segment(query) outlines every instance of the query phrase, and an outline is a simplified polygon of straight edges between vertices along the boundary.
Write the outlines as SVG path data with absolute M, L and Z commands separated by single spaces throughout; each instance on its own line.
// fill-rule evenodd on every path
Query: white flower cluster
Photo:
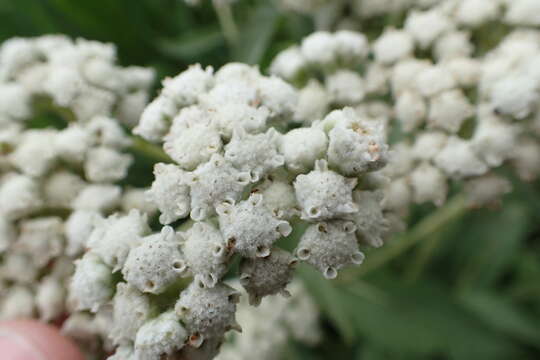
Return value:
M 27 39 L 18 38 L 6 41 L 0 49 L 0 251 L 2 257 L 0 264 L 0 318 L 38 317 L 45 321 L 56 320 L 68 311 L 66 300 L 66 284 L 73 271 L 72 259 L 84 252 L 87 240 L 96 220 L 124 207 L 151 208 L 144 204 L 144 193 L 142 189 L 124 189 L 114 183 L 125 178 L 133 158 L 124 151 L 131 142 L 121 125 L 111 117 L 111 106 L 118 106 L 138 91 L 139 109 L 144 103 L 152 72 L 138 68 L 120 68 L 113 65 L 114 48 L 110 45 L 78 40 L 75 44 L 63 36 L 46 36 L 41 38 Z M 70 113 L 70 123 L 64 128 L 32 128 L 32 119 L 43 115 L 42 111 L 60 114 Z M 54 90 L 51 84 L 60 80 L 68 69 L 73 81 L 61 84 Z M 40 99 L 48 96 L 53 99 L 53 105 L 44 110 L 40 106 Z M 93 100 L 100 98 L 111 98 L 110 106 L 101 106 Z M 133 85 L 126 79 L 140 76 L 140 81 Z M 106 77 L 100 78 L 102 71 L 109 69 Z M 109 87 L 105 81 L 113 81 Z
M 276 360 L 283 357 L 283 350 L 291 340 L 308 345 L 314 345 L 320 341 L 321 336 L 318 321 L 319 311 L 300 281 L 294 280 L 289 286 L 292 296 L 288 298 L 280 297 L 269 297 L 264 299 L 258 307 L 249 306 L 244 296 L 238 306 L 237 319 L 242 328 L 242 334 L 231 334 L 214 360 L 245 360 L 252 359 L 255 353 L 259 360 Z
M 116 50 L 114 45 L 80 39 L 73 41 L 64 35 L 51 35 L 34 38 L 13 38 L 3 43 L 0 49 L 0 81 L 2 82 L 0 107 L 9 109 L 9 117 L 0 117 L 0 124 L 13 119 L 26 118 L 26 109 L 29 101 L 36 97 L 44 97 L 51 100 L 54 106 L 66 109 L 78 122 L 87 122 L 99 115 L 113 116 L 128 126 L 135 125 L 148 100 L 148 92 L 154 78 L 153 70 L 136 66 L 122 67 L 116 65 Z
M 403 28 L 387 27 L 369 44 L 364 34 L 347 30 L 333 32 L 319 31 L 308 36 L 297 46 L 292 46 L 276 56 L 270 67 L 272 73 L 296 83 L 299 88 L 300 104 L 306 104 L 305 110 L 300 105 L 294 119 L 304 123 L 314 116 L 324 116 L 330 107 L 345 104 L 354 107 L 357 113 L 371 117 L 380 123 L 390 123 L 389 134 L 404 133 L 399 143 L 394 145 L 388 166 L 371 176 L 385 183 L 384 209 L 401 217 L 407 214 L 411 203 L 432 202 L 440 206 L 446 199 L 450 181 L 475 182 L 466 189 L 479 193 L 470 195 L 474 205 L 489 204 L 508 191 L 508 182 L 493 174 L 490 170 L 511 161 L 523 179 L 532 180 L 539 174 L 540 160 L 538 107 L 540 92 L 538 73 L 533 64 L 537 63 L 539 37 L 537 30 L 516 29 L 501 41 L 500 45 L 485 56 L 476 56 L 477 46 L 472 35 L 477 28 L 505 11 L 508 22 L 516 26 L 532 25 L 530 20 L 509 21 L 519 3 L 525 7 L 525 1 L 489 6 L 482 5 L 483 1 L 448 0 L 430 4 L 417 4 L 422 10 L 411 10 L 406 14 Z M 479 12 L 491 9 L 494 14 L 479 14 L 477 21 L 465 21 L 463 7 Z M 479 184 L 484 184 L 492 190 L 486 193 Z M 526 7 L 532 11 L 535 5 L 529 3 Z M 490 193 L 493 199 L 485 199 Z
M 487 54 L 484 60 L 482 75 L 480 79 L 479 95 L 494 111 L 493 118 L 497 119 L 500 123 L 513 124 L 521 130 L 519 140 L 513 144 L 510 159 L 520 177 L 525 180 L 532 181 L 540 175 L 540 72 L 536 65 L 540 58 L 540 30 L 516 29 L 505 37 L 497 47 Z
M 417 29 L 421 30 L 422 26 L 441 26 L 435 14 L 422 12 L 439 6 L 448 9 L 456 23 L 460 26 L 477 28 L 492 21 L 497 21 L 513 26 L 540 26 L 540 4 L 535 0 L 331 0 L 280 0 L 279 3 L 282 9 L 312 16 L 318 29 L 328 29 L 334 27 L 360 29 L 363 21 L 374 19 L 391 20 L 399 19 L 401 15 L 414 13 L 412 22 L 418 25 Z
M 155 180 L 147 194 L 161 212 L 159 220 L 164 226 L 159 234 L 151 234 L 144 216 L 137 212 L 110 217 L 94 228 L 87 244 L 89 251 L 76 264 L 76 271 L 71 286 L 71 294 L 78 309 L 101 313 L 112 306 L 113 326 L 108 336 L 118 351 L 112 358 L 147 360 L 160 359 L 162 355 L 213 358 L 227 330 L 239 328 L 235 316 L 239 293 L 222 282 L 234 259 L 240 257 L 240 283 L 248 293 L 250 304 L 258 305 L 265 296 L 276 294 L 291 295 L 286 289 L 298 261 L 305 261 L 320 270 L 326 278 L 334 278 L 343 266 L 361 263 L 364 257 L 358 245 L 381 246 L 388 224 L 382 214 L 380 194 L 372 187 L 356 188 L 371 173 L 384 167 L 388 160 L 388 149 L 383 125 L 348 108 L 333 111 L 324 118 L 314 119 L 299 128 L 293 118 L 297 108 L 297 93 L 291 85 L 276 77 L 263 77 L 256 68 L 232 62 L 214 73 L 213 69 L 194 65 L 176 77 L 164 79 L 162 93 L 149 104 L 134 132 L 149 140 L 161 143 L 174 163 L 155 165 Z M 294 230 L 304 231 L 293 254 L 277 246 Z

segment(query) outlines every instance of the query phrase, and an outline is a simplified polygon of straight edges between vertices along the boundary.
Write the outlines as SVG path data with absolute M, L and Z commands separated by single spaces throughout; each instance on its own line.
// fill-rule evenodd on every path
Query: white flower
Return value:
M 93 182 L 112 182 L 120 180 L 126 177 L 130 165 L 132 164 L 133 160 L 132 156 L 128 154 L 123 154 L 113 149 L 101 146 L 92 149 L 88 152 L 85 164 L 85 171 L 87 179 Z
M 141 116 L 139 123 L 133 130 L 134 134 L 139 135 L 147 140 L 155 142 L 159 141 L 167 133 L 171 121 L 176 111 L 176 106 L 172 99 L 165 97 L 157 97 L 146 107 Z
M 140 291 L 146 293 L 159 294 L 165 291 L 170 284 L 185 275 L 186 263 L 182 254 L 179 249 L 180 244 L 179 239 L 171 227 L 164 227 L 160 233 L 151 235 L 139 240 L 140 245 L 132 246 L 122 268 L 122 273 L 127 282 L 135 287 Z M 93 250 L 98 250 L 94 246 Z
M 249 294 L 249 302 L 253 305 L 258 305 L 263 297 L 279 293 L 289 298 L 290 294 L 285 288 L 292 278 L 294 267 L 298 261 L 289 253 L 280 249 L 273 249 L 270 255 L 266 257 L 250 259 L 244 259 L 240 266 L 240 282 Z
M 369 48 L 367 38 L 364 34 L 357 32 L 345 30 L 341 30 L 333 33 L 336 48 L 335 49 L 337 58 L 342 64 L 353 65 L 359 62 L 359 60 L 366 58 L 369 52 Z
M 540 5 L 537 1 L 533 0 L 515 0 L 507 2 L 508 8 L 505 17 L 505 19 L 508 23 L 523 26 L 523 25 L 536 26 L 540 26 Z
M 193 170 L 199 165 L 207 162 L 213 155 L 221 150 L 222 144 L 220 136 L 217 129 L 210 123 L 206 123 L 198 119 L 199 123 L 178 123 L 175 121 L 172 131 L 164 138 L 165 142 L 163 148 L 168 155 L 181 167 L 186 170 Z
M 184 341 L 187 337 L 187 333 L 176 314 L 172 311 L 168 311 L 158 316 L 158 317 L 147 322 L 141 327 L 137 333 L 134 346 L 135 350 L 135 358 L 141 360 L 159 360 L 163 358 L 163 355 L 170 355 L 173 351 L 178 350 L 183 347 Z
M 18 251 L 11 251 L 8 257 L 7 255 L 1 269 L 4 280 L 5 279 L 24 284 L 30 284 L 36 281 L 40 269 L 38 267 L 32 260 L 30 254 L 25 253 Z
M 497 0 L 460 0 L 455 16 L 458 22 L 470 26 L 478 26 L 496 18 L 499 14 L 501 7 L 501 1 Z
M 300 214 L 299 208 L 297 203 L 293 186 L 288 181 L 278 174 L 270 175 L 262 182 L 251 191 L 254 193 L 260 193 L 263 197 L 263 203 L 271 212 L 275 216 L 281 219 L 290 220 L 292 217 Z
M 66 246 L 65 251 L 68 256 L 75 256 L 84 252 L 88 240 L 100 215 L 97 211 L 89 210 L 76 210 L 69 216 L 64 225 L 66 241 Z
M 51 206 L 56 207 L 54 206 L 69 208 L 76 197 L 86 184 L 78 175 L 65 170 L 60 170 L 49 175 L 43 185 L 43 193 L 45 201 Z
M 381 36 L 377 38 L 373 45 L 373 50 L 376 61 L 386 65 L 390 65 L 400 60 L 411 56 L 414 49 L 414 39 L 408 32 L 391 28 L 387 28 Z
M 328 145 L 328 140 L 325 132 L 315 126 L 307 128 L 299 128 L 291 130 L 281 138 L 280 144 L 279 148 L 285 159 L 285 164 L 288 170 L 299 173 L 303 173 L 312 169 L 316 160 L 325 157 Z
M 54 144 L 58 157 L 71 163 L 82 163 L 88 150 L 92 145 L 92 137 L 88 129 L 78 124 L 71 124 L 66 128 L 58 132 L 54 139 Z
M 429 201 L 434 203 L 435 205 L 440 206 L 445 202 L 448 190 L 448 186 L 446 181 L 446 177 L 443 172 L 436 167 L 426 163 L 421 163 L 410 175 L 410 181 L 413 191 L 413 198 L 415 202 L 420 204 Z
M 358 190 L 353 192 L 353 196 L 355 203 L 359 204 L 358 211 L 349 217 L 354 221 L 356 228 L 356 233 L 359 240 L 368 244 L 374 247 L 380 247 L 383 245 L 383 241 L 388 231 L 388 223 L 383 214 L 382 207 L 383 193 L 379 191 L 360 191 Z
M 4 297 L 0 306 L 0 319 L 7 320 L 19 319 L 19 320 L 31 318 L 35 315 L 35 296 L 29 288 L 24 286 L 13 286 Z
M 111 329 L 110 336 L 116 344 L 120 344 L 135 340 L 138 330 L 146 321 L 150 319 L 152 310 L 149 298 L 144 294 L 139 291 L 132 285 L 121 282 L 116 287 L 116 292 L 113 301 L 113 328 Z
M 278 153 L 277 148 L 279 140 L 279 134 L 274 129 L 270 129 L 265 133 L 254 135 L 247 134 L 242 130 L 239 129 L 233 133 L 232 139 L 225 147 L 224 158 L 239 170 L 243 172 L 249 172 L 252 182 L 256 182 L 265 176 L 267 173 L 284 164 L 284 156 Z
M 331 33 L 320 31 L 314 33 L 303 39 L 301 46 L 301 50 L 304 57 L 309 63 L 324 67 L 330 65 L 336 61 L 336 49 L 337 45 L 334 38 Z
M 288 80 L 291 80 L 295 78 L 299 75 L 306 65 L 306 61 L 303 56 L 302 52 L 300 50 L 297 46 L 293 46 L 280 52 L 273 60 L 270 66 L 270 73 L 281 77 Z
M 451 72 L 447 68 L 440 65 L 428 67 L 418 72 L 415 85 L 418 90 L 423 96 L 432 97 L 445 91 L 456 87 L 456 81 Z
M 104 263 L 115 271 L 122 269 L 130 251 L 142 243 L 143 237 L 149 233 L 149 228 L 147 222 L 147 217 L 136 210 L 132 210 L 129 214 L 120 216 L 116 214 L 106 219 L 98 219 L 95 227 L 87 242 L 93 253 L 97 254 Z
M 0 214 L 9 218 L 19 218 L 36 210 L 42 205 L 42 201 L 38 182 L 28 176 L 11 173 L 3 176 L 0 180 L 0 197 L 2 200 L 0 203 Z
M 339 70 L 327 76 L 325 83 L 328 93 L 333 103 L 340 105 L 351 105 L 356 104 L 363 100 L 365 95 L 365 86 L 363 78 L 360 75 L 353 71 L 347 70 Z
M 522 75 L 514 74 L 504 78 L 495 84 L 491 93 L 492 105 L 496 112 L 505 115 L 509 115 L 521 119 L 527 117 L 531 112 L 536 104 L 540 101 L 539 84 L 537 80 L 525 74 Z
M 74 298 L 77 310 L 89 310 L 95 312 L 103 305 L 110 300 L 114 292 L 112 274 L 111 268 L 104 264 L 96 254 L 88 252 L 80 259 L 75 261 L 76 269 L 70 285 L 70 293 Z
M 396 117 L 400 122 L 404 131 L 410 132 L 418 128 L 425 120 L 427 113 L 427 105 L 423 97 L 415 91 L 403 91 L 397 98 L 395 109 Z
M 255 352 L 259 360 L 274 360 L 280 356 L 287 341 L 292 339 L 306 345 L 312 345 L 317 343 L 321 337 L 318 321 L 319 311 L 300 281 L 296 280 L 289 285 L 291 297 L 273 296 L 265 297 L 257 307 L 250 306 L 243 295 L 238 306 L 237 318 L 242 327 L 242 334 L 238 336 L 230 336 L 221 348 L 215 360 L 234 360 L 250 358 Z
M 307 174 L 298 175 L 294 183 L 296 197 L 302 210 L 302 218 L 313 221 L 338 218 L 358 211 L 358 205 L 353 202 L 352 196 L 352 192 L 357 183 L 357 178 L 347 178 L 329 169 L 326 160 L 318 160 L 315 164 L 315 169 Z
M 385 210 L 389 210 L 397 213 L 401 216 L 405 217 L 408 212 L 410 205 L 412 201 L 412 190 L 409 183 L 408 179 L 406 177 L 402 177 L 390 182 L 384 189 L 384 194 L 383 205 Z
M 23 134 L 19 143 L 15 149 L 10 155 L 10 159 L 14 166 L 24 173 L 31 176 L 36 177 L 42 176 L 53 167 L 57 155 L 54 146 L 54 138 L 57 133 L 55 130 L 27 130 Z
M 308 125 L 317 120 L 322 119 L 328 110 L 330 102 L 329 96 L 325 88 L 316 80 L 310 80 L 306 86 L 299 91 L 298 102 L 294 116 L 294 120 Z
M 180 294 L 180 298 L 175 305 L 175 312 L 180 318 L 184 324 L 189 336 L 189 344 L 195 347 L 201 346 L 204 342 L 214 338 L 221 338 L 226 331 L 238 327 L 235 320 L 235 313 L 239 295 L 235 290 L 224 284 L 218 284 L 211 288 L 204 287 L 200 282 L 194 281 Z
M 46 321 L 50 321 L 59 317 L 65 309 L 65 300 L 66 292 L 64 288 L 64 284 L 58 279 L 54 277 L 49 276 L 43 279 L 42 279 L 37 289 L 35 301 L 37 309 L 40 315 L 41 320 Z
M 464 88 L 472 87 L 477 85 L 479 81 L 482 67 L 481 68 L 480 60 L 466 57 L 459 57 L 448 60 L 443 65 L 450 71 L 460 87 L 466 87 Z
M 408 89 L 415 86 L 416 79 L 419 74 L 424 71 L 431 67 L 429 61 L 424 60 L 410 59 L 399 61 L 393 68 L 392 71 L 391 80 L 390 80 L 394 96 L 396 96 Z
M 63 223 L 60 217 L 43 217 L 23 221 L 20 226 L 20 232 L 18 240 L 14 245 L 16 249 L 21 251 L 30 255 L 35 265 L 41 268 L 48 264 L 50 260 L 62 254 L 64 245 L 63 230 Z
M 245 257 L 264 257 L 270 254 L 273 243 L 281 237 L 289 235 L 292 229 L 288 222 L 277 218 L 263 203 L 263 196 L 259 194 L 252 194 L 249 198 L 235 205 L 224 203 L 218 209 L 220 229 L 226 241 L 233 250 Z
M 413 155 L 416 159 L 425 160 L 430 160 L 434 159 L 437 154 L 443 149 L 446 144 L 448 137 L 445 133 L 438 131 L 427 131 L 419 134 L 417 137 L 412 150 Z
M 128 212 L 132 209 L 136 209 L 144 213 L 148 214 L 150 218 L 157 213 L 158 209 L 154 203 L 148 199 L 148 189 L 144 188 L 135 188 L 129 187 L 124 191 L 121 202 L 121 207 L 124 212 Z
M 434 49 L 435 56 L 439 61 L 462 57 L 469 58 L 474 50 L 474 46 L 471 42 L 469 33 L 461 31 L 453 31 L 444 35 L 436 41 Z
M 388 146 L 385 140 L 385 134 L 384 125 L 379 122 L 361 118 L 352 108 L 346 108 L 343 110 L 337 110 L 330 113 L 322 122 L 336 125 L 329 132 L 328 162 L 330 166 L 338 169 L 343 173 L 347 175 L 358 175 L 365 172 L 377 170 L 381 168 L 386 164 L 388 155 Z
M 181 245 L 183 254 L 185 258 L 183 266 L 178 269 L 180 271 L 187 270 L 194 276 L 195 280 L 203 284 L 207 287 L 214 287 L 223 276 L 227 270 L 227 262 L 229 255 L 229 250 L 220 231 L 210 224 L 203 222 L 195 222 L 188 231 L 180 235 L 183 240 Z
M 151 201 L 153 201 L 161 212 L 159 219 L 162 224 L 168 224 L 188 215 L 190 211 L 190 206 L 189 187 L 187 184 L 187 174 L 175 165 L 159 163 L 154 166 L 154 173 L 155 179 L 152 184 L 151 189 L 147 191 L 147 195 Z
M 451 136 L 445 146 L 437 155 L 434 160 L 435 164 L 444 171 L 449 176 L 456 178 L 481 175 L 487 172 L 488 168 L 486 164 L 481 161 L 475 154 L 472 148 L 470 141 L 463 140 L 453 136 Z
M 78 196 L 74 200 L 72 205 L 75 210 L 92 210 L 100 212 L 106 212 L 113 209 L 119 204 L 121 197 L 121 188 L 115 185 L 101 184 L 90 184 L 81 190 Z
M 336 277 L 339 269 L 346 265 L 353 264 L 361 264 L 364 259 L 363 253 L 359 251 L 357 241 L 355 235 L 356 227 L 353 222 L 341 221 L 335 221 L 331 222 L 322 222 L 310 225 L 302 237 L 295 251 L 296 256 L 301 260 L 305 261 L 314 266 L 323 273 L 324 277 L 328 279 L 332 279 Z
M 206 163 L 201 165 L 192 173 L 189 181 L 191 200 L 191 218 L 195 220 L 201 220 L 215 214 L 215 207 L 225 202 L 233 203 L 239 199 L 246 185 L 250 182 L 251 176 L 248 172 L 243 172 L 236 169 L 220 155 L 216 154 Z
M 472 141 L 472 146 L 477 155 L 491 167 L 500 166 L 504 161 L 510 157 L 518 141 L 517 137 L 519 129 L 516 125 L 508 124 L 502 121 L 489 113 L 491 109 L 483 107 L 479 108 L 477 116 L 479 120 Z
M 10 120 L 23 121 L 29 117 L 32 113 L 31 104 L 31 93 L 18 83 L 14 82 L 0 83 L 0 112 L 1 116 L 9 118 Z
M 438 95 L 431 98 L 428 117 L 428 123 L 431 128 L 435 128 L 445 130 L 452 133 L 458 132 L 464 121 L 472 116 L 474 112 L 474 108 L 462 91 L 458 90 L 451 90 L 442 92 Z
M 452 29 L 452 23 L 448 17 L 441 11 L 436 9 L 421 12 L 412 10 L 409 14 L 405 22 L 405 30 L 413 36 L 420 47 L 424 49 L 428 47 L 439 37 Z

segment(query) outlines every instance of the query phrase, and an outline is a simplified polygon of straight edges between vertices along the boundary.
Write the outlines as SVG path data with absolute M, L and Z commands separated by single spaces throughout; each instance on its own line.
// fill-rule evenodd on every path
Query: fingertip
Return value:
M 57 328 L 31 320 L 12 321 L 0 322 L 0 354 L 3 354 L 2 359 L 9 360 L 84 360 L 83 355 L 72 341 L 61 335 Z

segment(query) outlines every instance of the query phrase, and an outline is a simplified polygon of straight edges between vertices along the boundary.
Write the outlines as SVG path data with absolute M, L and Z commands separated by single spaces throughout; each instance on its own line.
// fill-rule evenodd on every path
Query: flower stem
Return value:
M 134 136 L 130 139 L 132 139 L 132 144 L 130 150 L 135 154 L 143 156 L 156 162 L 172 163 L 172 161 L 166 153 L 160 147 L 150 143 L 141 138 L 142 137 Z
M 219 20 L 222 29 L 225 37 L 227 41 L 231 47 L 235 47 L 238 43 L 239 39 L 239 32 L 233 16 L 230 4 L 227 0 L 213 0 L 213 5 Z
M 364 275 L 374 270 L 379 268 L 394 259 L 419 242 L 437 233 L 442 227 L 464 215 L 468 209 L 467 203 L 465 197 L 461 195 L 457 195 L 445 205 L 417 224 L 413 229 L 406 233 L 393 239 L 383 248 L 372 253 L 361 266 L 342 273 L 338 281 L 342 283 L 347 283 L 352 281 L 360 275 Z

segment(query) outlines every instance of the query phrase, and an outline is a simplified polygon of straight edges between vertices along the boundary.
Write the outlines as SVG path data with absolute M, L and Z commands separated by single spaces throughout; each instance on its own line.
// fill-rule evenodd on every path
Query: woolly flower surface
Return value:
M 0 264 L 1 290 L 16 294 L 0 301 L 0 318 L 36 317 L 46 321 L 56 321 L 78 305 L 73 306 L 66 301 L 67 285 L 73 273 L 73 260 L 84 253 L 91 233 L 100 219 L 121 208 L 123 200 L 122 188 L 114 184 L 126 177 L 132 158 L 126 151 L 131 142 L 118 118 L 128 125 L 138 117 L 146 103 L 147 92 L 153 77 L 151 70 L 135 67 L 123 68 L 115 64 L 115 49 L 112 45 L 80 39 L 75 42 L 64 36 L 46 36 L 37 38 L 12 38 L 0 46 L 0 183 L 1 251 L 4 255 Z M 78 260 L 77 265 L 83 275 L 74 280 L 75 286 L 88 296 L 85 301 L 92 304 L 105 298 L 111 293 L 108 265 L 95 257 L 89 256 Z M 56 117 L 56 127 L 34 128 L 35 118 L 41 117 L 43 111 Z M 127 103 L 131 104 L 129 114 L 120 109 Z M 19 310 L 14 308 L 18 297 L 22 304 Z
M 250 307 L 244 296 L 238 305 L 237 318 L 243 330 L 241 334 L 230 334 L 215 360 L 246 360 L 251 358 L 255 352 L 258 359 L 265 360 L 279 359 L 285 346 L 291 339 L 307 345 L 314 345 L 319 341 L 321 336 L 318 321 L 318 309 L 300 281 L 295 280 L 290 285 L 291 297 L 287 298 L 281 297 L 266 297 L 258 307 Z
M 51 35 L 35 38 L 13 38 L 3 43 L 0 49 L 0 79 L 11 87 L 2 89 L 10 94 L 18 93 L 17 102 L 11 106 L 11 113 L 15 118 L 25 114 L 23 104 L 33 97 L 45 97 L 51 99 L 55 106 L 68 109 L 78 121 L 87 121 L 98 115 L 114 115 L 130 127 L 135 124 L 142 109 L 146 106 L 149 88 L 153 81 L 154 75 L 151 69 L 139 67 L 122 67 L 116 64 L 116 48 L 111 44 L 81 39 L 73 40 L 61 35 Z
M 95 299 L 79 299 L 83 309 L 101 312 L 109 305 L 129 303 L 144 310 L 126 328 L 125 335 L 117 327 L 110 335 L 116 346 L 123 345 L 121 338 L 135 343 L 130 350 L 142 360 L 157 360 L 166 353 L 181 357 L 212 358 L 227 331 L 240 328 L 235 318 L 239 292 L 224 284 L 223 279 L 235 257 L 240 259 L 240 283 L 247 291 L 250 303 L 257 305 L 267 296 L 276 294 L 291 295 L 286 287 L 292 281 L 294 267 L 300 260 L 311 264 L 329 278 L 337 276 L 337 271 L 348 264 L 360 264 L 364 257 L 359 242 L 377 245 L 386 229 L 379 196 L 355 196 L 354 191 L 358 183 L 371 172 L 385 166 L 389 151 L 384 136 L 384 125 L 351 108 L 334 111 L 323 119 L 312 119 L 299 129 L 294 119 L 299 105 L 298 92 L 287 82 L 275 76 L 263 76 L 257 68 L 233 62 L 216 71 L 196 64 L 174 78 L 164 79 L 162 92 L 145 110 L 135 132 L 151 141 L 161 144 L 174 162 L 155 166 L 155 180 L 147 196 L 161 211 L 159 219 L 164 226 L 159 234 L 146 234 L 144 219 L 136 214 L 109 217 L 90 234 L 89 253 L 110 269 L 110 278 L 117 279 L 115 272 L 124 274 L 122 285 L 109 284 L 110 291 Z M 365 39 L 344 31 L 336 36 L 336 58 L 345 63 L 364 54 Z M 296 228 L 308 228 L 293 255 L 279 246 Z M 169 328 L 175 335 L 150 337 L 150 329 Z M 100 278 L 91 273 L 75 274 L 82 284 Z M 158 302 L 154 312 L 148 312 L 145 299 Z M 358 228 L 355 216 L 366 202 Z M 77 300 L 83 293 L 73 287 L 72 296 Z M 352 154 L 359 159 L 342 161 Z M 118 309 L 118 316 L 132 316 Z M 123 347 L 117 351 L 129 351 Z

